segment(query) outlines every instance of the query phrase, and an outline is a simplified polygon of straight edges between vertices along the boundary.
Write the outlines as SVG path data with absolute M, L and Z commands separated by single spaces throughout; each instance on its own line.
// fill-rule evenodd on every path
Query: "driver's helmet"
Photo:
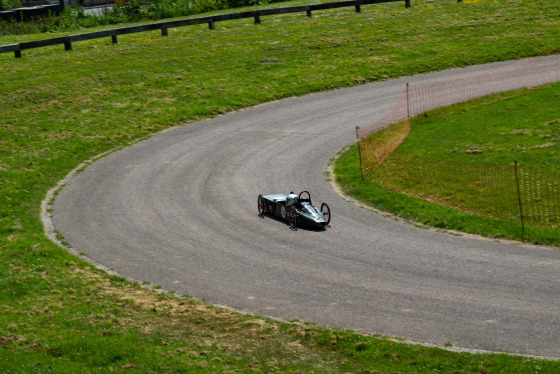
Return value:
M 286 204 L 287 206 L 291 206 L 295 204 L 298 200 L 298 195 L 294 194 L 295 193 L 290 193 L 286 198 Z

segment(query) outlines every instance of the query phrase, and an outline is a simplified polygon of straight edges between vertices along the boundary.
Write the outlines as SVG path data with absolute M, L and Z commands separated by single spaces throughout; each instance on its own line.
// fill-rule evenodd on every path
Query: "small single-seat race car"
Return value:
M 291 228 L 295 228 L 297 225 L 317 228 L 321 228 L 329 225 L 331 218 L 330 208 L 326 203 L 322 203 L 320 210 L 312 205 L 309 191 L 302 191 L 298 196 L 292 192 L 287 195 L 283 194 L 263 195 L 258 195 L 258 210 L 259 216 L 263 217 L 265 213 L 282 219 L 289 222 Z

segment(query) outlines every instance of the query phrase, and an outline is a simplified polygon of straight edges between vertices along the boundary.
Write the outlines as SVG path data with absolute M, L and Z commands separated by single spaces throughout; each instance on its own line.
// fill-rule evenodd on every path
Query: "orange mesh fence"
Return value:
M 531 87 L 560 81 L 560 56 L 554 55 L 524 60 L 487 71 L 467 75 L 452 79 L 415 84 L 411 84 L 408 88 L 408 113 L 411 118 L 429 110 L 496 93 L 518 89 L 526 87 Z
M 546 226 L 553 228 L 560 228 L 560 174 L 535 168 L 522 166 L 518 168 L 521 208 L 525 223 L 533 225 Z
M 397 148 L 411 131 L 409 118 L 429 110 L 494 93 L 560 81 L 560 56 L 548 56 L 514 63 L 488 71 L 467 75 L 453 79 L 435 81 L 410 85 L 403 89 L 403 94 L 392 109 L 377 122 L 365 128 L 357 128 L 363 177 L 388 190 L 429 201 L 444 206 L 492 219 L 558 228 L 560 224 L 560 174 L 539 169 L 513 164 L 509 165 L 456 163 L 437 160 L 405 152 Z
M 410 196 L 426 200 L 430 202 L 493 219 L 508 221 L 518 218 L 520 213 L 518 204 L 517 189 L 514 166 L 508 165 L 482 165 L 462 163 L 452 163 L 428 158 L 397 150 L 387 158 L 383 164 L 371 171 L 368 175 L 369 179 L 383 188 Z

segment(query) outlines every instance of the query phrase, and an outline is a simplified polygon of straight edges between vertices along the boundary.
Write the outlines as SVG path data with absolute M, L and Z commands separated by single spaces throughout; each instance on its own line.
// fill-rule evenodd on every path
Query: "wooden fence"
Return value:
M 404 1 L 406 8 L 411 7 L 411 0 L 352 0 L 346 1 L 300 6 L 268 9 L 203 17 L 197 18 L 154 23 L 95 32 L 73 35 L 59 37 L 0 46 L 0 53 L 14 52 L 16 58 L 21 58 L 23 50 L 63 44 L 66 51 L 72 50 L 72 42 L 111 37 L 113 45 L 117 43 L 117 37 L 121 35 L 156 30 L 161 30 L 161 36 L 168 36 L 168 29 L 178 27 L 202 24 L 208 24 L 209 29 L 215 29 L 215 22 L 249 18 L 253 18 L 256 25 L 260 24 L 262 15 L 263 16 L 305 12 L 307 17 L 311 17 L 313 11 L 348 7 L 354 7 L 357 13 L 361 13 L 361 6 L 364 5 Z

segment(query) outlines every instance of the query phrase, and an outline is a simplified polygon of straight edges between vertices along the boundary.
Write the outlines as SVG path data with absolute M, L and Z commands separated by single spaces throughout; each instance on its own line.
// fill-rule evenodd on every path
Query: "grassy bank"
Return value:
M 488 219 L 430 203 L 426 201 L 391 192 L 361 178 L 358 149 L 356 143 L 341 152 L 336 161 L 334 169 L 336 180 L 345 194 L 378 210 L 415 223 L 455 233 L 460 232 L 478 235 L 488 238 L 497 238 L 528 242 L 547 245 L 560 246 L 560 240 L 557 230 L 551 230 L 543 227 L 527 226 L 522 230 L 521 224 L 512 222 L 504 222 Z
M 404 151 L 440 160 L 459 163 L 486 164 L 512 164 L 515 159 L 521 164 L 556 172 L 560 172 L 560 156 L 558 144 L 560 140 L 560 84 L 553 84 L 544 86 L 504 93 L 432 111 L 414 121 L 412 131 L 401 146 Z
M 121 147 L 167 128 L 271 100 L 400 76 L 453 67 L 557 52 L 560 45 L 558 7 L 557 0 L 513 1 L 487 0 L 460 4 L 423 1 L 409 10 L 399 3 L 364 7 L 361 15 L 349 10 L 317 12 L 311 20 L 299 15 L 264 18 L 262 25 L 253 25 L 251 20 L 219 23 L 213 32 L 205 26 L 169 30 L 169 37 L 163 38 L 157 32 L 131 35 L 120 38 L 116 46 L 100 40 L 76 43 L 72 52 L 63 52 L 60 46 L 26 51 L 21 59 L 14 59 L 12 54 L 0 55 L 0 290 L 0 367 L 7 372 L 73 372 L 134 370 L 141 372 L 221 371 L 382 372 L 393 371 L 412 372 L 554 372 L 559 363 L 498 355 L 485 356 L 454 353 L 359 336 L 346 331 L 329 330 L 310 325 L 291 325 L 249 317 L 189 300 L 160 295 L 96 271 L 51 243 L 45 236 L 39 217 L 41 202 L 47 191 L 82 161 L 112 149 Z M 9 44 L 16 37 L 0 37 L 0 44 Z
M 435 160 L 454 163 L 454 167 L 448 164 L 425 164 L 420 174 L 407 168 L 411 165 L 403 164 L 403 168 L 388 167 L 384 180 L 393 180 L 397 184 L 394 188 L 408 191 L 412 196 L 419 192 L 433 196 L 447 196 L 445 203 L 455 203 L 481 213 L 494 214 L 502 209 L 501 202 L 508 199 L 513 202 L 506 209 L 513 209 L 513 214 L 519 213 L 516 191 L 503 190 L 493 187 L 488 192 L 474 174 L 465 173 L 469 165 L 486 165 L 490 171 L 492 165 L 513 165 L 515 159 L 522 165 L 536 168 L 540 170 L 558 172 L 559 158 L 557 151 L 560 111 L 557 104 L 560 93 L 560 85 L 554 84 L 535 88 L 502 93 L 430 111 L 413 120 L 410 134 L 399 148 L 401 151 Z M 340 184 L 347 194 L 379 209 L 416 222 L 444 229 L 456 230 L 488 237 L 521 240 L 523 235 L 521 224 L 487 219 L 388 191 L 361 178 L 358 149 L 350 146 L 339 158 L 335 169 Z M 560 245 L 560 236 L 557 229 L 530 226 L 525 228 L 524 240 L 539 244 Z M 414 176 L 439 175 L 442 167 L 448 167 L 446 185 L 435 183 L 424 177 L 414 180 Z M 370 136 L 377 138 L 390 136 L 394 131 L 392 127 Z M 495 182 L 500 178 L 499 172 L 508 176 L 514 171 L 510 167 L 503 172 L 497 167 L 494 171 Z M 541 198 L 545 200 L 553 197 L 545 196 L 544 187 Z

